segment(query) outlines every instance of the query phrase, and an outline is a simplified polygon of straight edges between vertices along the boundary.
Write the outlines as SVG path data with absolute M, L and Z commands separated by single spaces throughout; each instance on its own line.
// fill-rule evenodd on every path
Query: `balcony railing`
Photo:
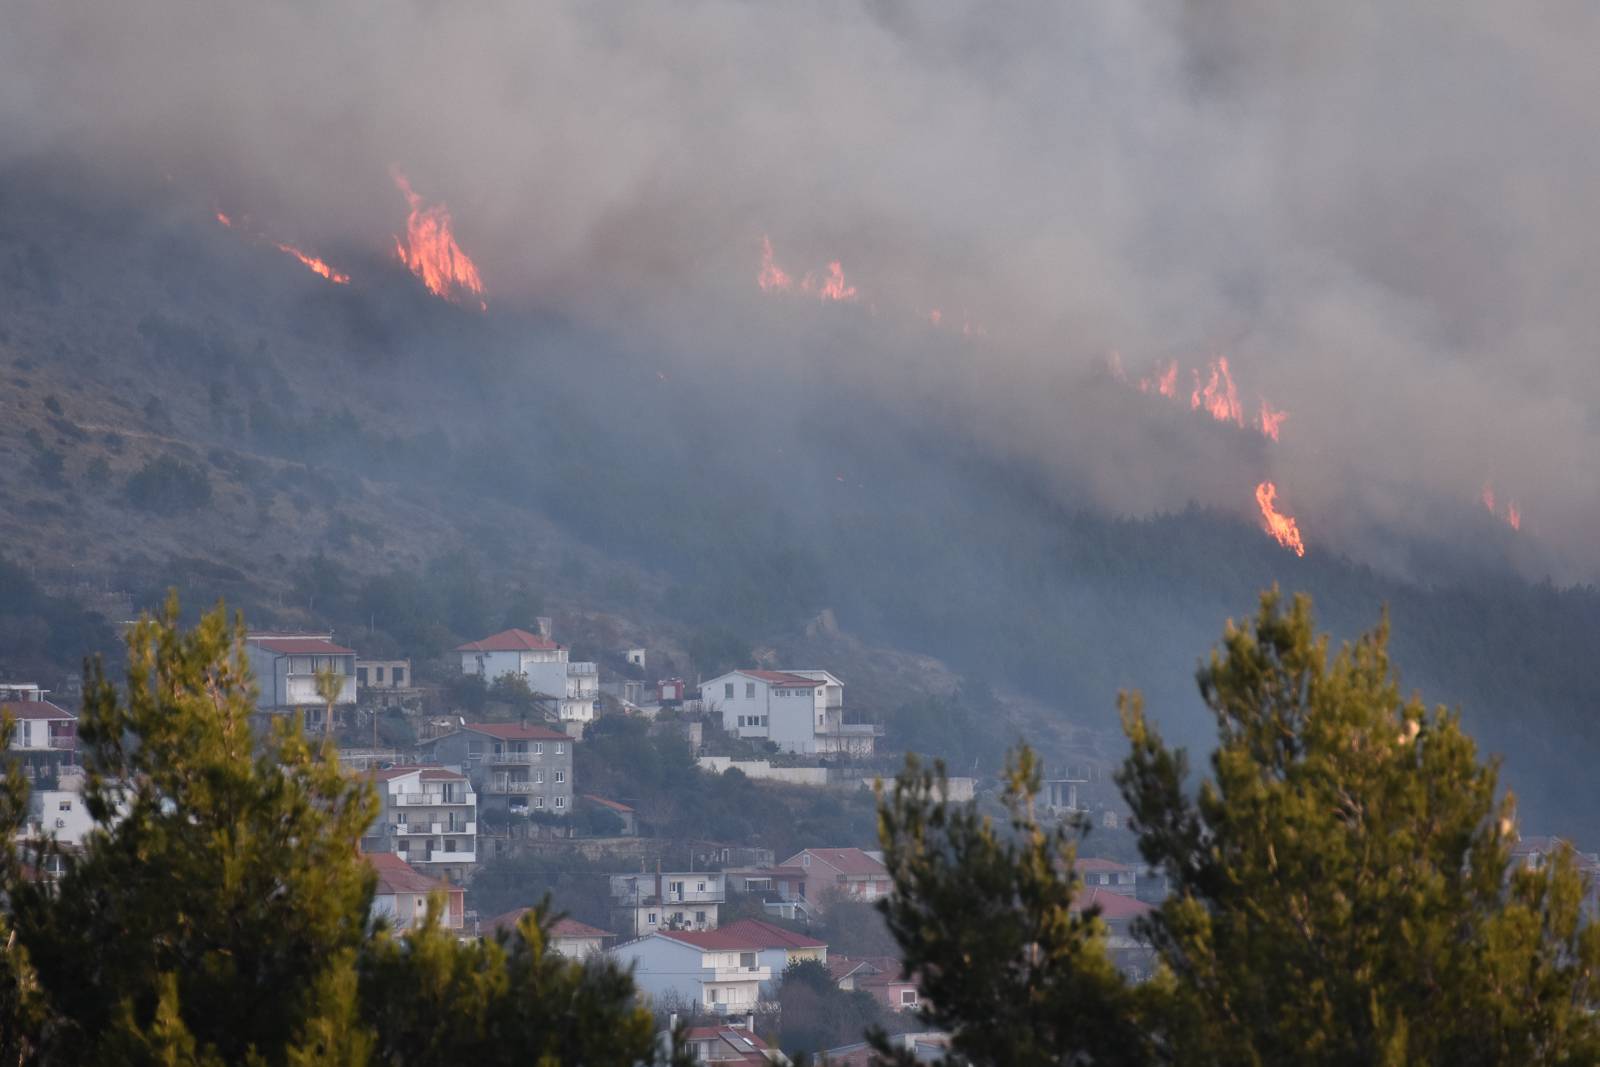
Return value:
M 443 864 L 454 863 L 476 863 L 476 854 L 472 851 L 458 851 L 452 852 L 435 848 L 426 853 L 414 856 L 406 860 L 410 863 L 439 863 Z M 406 858 L 403 853 L 401 858 Z
M 772 977 L 772 968 L 767 966 L 707 967 L 701 969 L 701 982 L 769 981 Z
M 393 799 L 398 806 L 450 806 L 469 805 L 475 802 L 471 795 L 461 795 L 448 797 L 438 793 L 408 793 L 394 795 Z
M 534 792 L 536 787 L 542 790 L 543 784 L 524 780 L 516 780 L 498 779 L 491 781 L 488 792 L 492 794 L 528 794 Z
M 488 754 L 485 758 L 489 764 L 528 764 L 543 760 L 545 754 L 530 752 L 500 752 Z

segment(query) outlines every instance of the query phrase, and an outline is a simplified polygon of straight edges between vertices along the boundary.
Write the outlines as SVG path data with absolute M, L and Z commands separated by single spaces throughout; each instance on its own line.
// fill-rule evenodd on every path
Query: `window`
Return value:
M 554 783 L 561 784 L 565 782 L 565 772 L 562 770 L 556 770 L 554 773 Z
M 745 695 L 746 699 L 753 699 L 755 696 L 755 683 L 751 682 L 747 682 L 745 688 Z
M 408 816 L 407 812 L 402 811 L 396 813 L 396 820 L 398 824 L 402 826 L 406 825 Z
M 532 747 L 533 754 L 542 755 L 543 753 L 543 742 L 535 742 Z
M 543 784 L 544 780 L 544 771 L 541 769 L 537 769 L 533 771 L 533 780 L 534 784 Z
M 918 999 L 918 995 L 916 990 L 909 989 L 901 991 L 901 1002 L 902 1006 L 916 1006 Z
M 676 894 L 681 894 L 683 891 L 683 882 L 674 881 L 669 883 L 669 891 Z
M 737 726 L 741 728 L 746 727 L 746 717 L 742 715 L 737 717 Z
M 702 880 L 697 883 L 697 892 L 704 892 L 706 889 L 706 882 Z
M 706 912 L 702 910 L 697 910 L 695 913 L 695 921 L 699 924 L 704 924 L 706 921 Z
M 561 755 L 565 753 L 565 744 L 561 742 L 555 743 L 554 754 Z
M 543 796 L 534 798 L 534 806 L 541 809 L 545 806 L 544 802 L 545 798 Z
M 726 683 L 724 686 L 724 693 L 725 699 L 733 699 L 734 695 L 734 683 Z
M 385 668 L 381 666 L 374 667 L 374 674 L 375 682 L 379 684 L 384 683 Z
M 657 913 L 652 911 L 647 913 L 647 925 L 656 925 L 658 921 L 657 917 Z
M 554 807 L 558 809 L 563 809 L 566 805 L 566 796 L 556 796 L 555 798 Z
M 756 965 L 756 953 L 752 952 L 741 952 L 739 956 L 739 965 L 741 968 L 754 969 Z
M 364 686 L 368 685 L 368 672 L 366 667 L 357 667 L 357 680 L 359 685 Z
M 451 838 L 446 838 L 444 842 L 444 851 L 451 853 L 457 851 L 457 843 L 455 839 Z
M 72 804 L 71 800 L 61 800 L 59 803 L 59 811 L 72 811 Z
M 394 686 L 399 687 L 405 686 L 406 682 L 405 676 L 406 668 L 396 666 L 392 672 L 392 681 Z

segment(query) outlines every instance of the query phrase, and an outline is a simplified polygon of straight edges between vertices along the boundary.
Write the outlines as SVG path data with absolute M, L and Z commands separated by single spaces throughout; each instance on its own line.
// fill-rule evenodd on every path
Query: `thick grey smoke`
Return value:
M 70 4 L 16 0 L 0 35 L 0 163 L 66 152 L 113 175 L 161 175 L 266 218 L 304 243 L 347 242 L 381 251 L 404 212 L 387 170 L 398 163 L 424 195 L 448 203 L 498 302 L 549 307 L 658 344 L 678 359 L 759 359 L 810 360 L 841 383 L 954 413 L 1001 450 L 1056 466 L 1110 509 L 1138 514 L 1200 501 L 1252 513 L 1254 481 L 1272 476 L 1313 543 L 1383 562 L 1389 537 L 1458 523 L 1487 538 L 1496 528 L 1475 502 L 1487 481 L 1525 517 L 1508 550 L 1526 572 L 1590 579 L 1600 563 L 1600 417 L 1600 215 L 1588 203 L 1599 183 L 1600 9 L 1590 2 L 1290 5 L 1262 2 L 893 3 L 596 5 L 582 3 Z M 1133 395 L 1097 370 L 1114 350 L 1133 379 L 1169 358 L 1188 368 L 1226 354 L 1251 414 L 1259 394 L 1290 412 L 1281 443 L 1219 437 L 1180 406 Z M 754 285 L 763 233 L 795 275 L 838 258 L 862 302 L 847 309 L 763 298 Z M 847 351 L 824 344 L 838 315 L 850 315 Z M 965 320 L 986 332 L 965 340 L 952 328 Z

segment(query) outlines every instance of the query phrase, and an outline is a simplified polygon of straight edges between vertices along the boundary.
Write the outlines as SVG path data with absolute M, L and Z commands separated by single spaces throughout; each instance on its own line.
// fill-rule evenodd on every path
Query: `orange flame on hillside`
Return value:
M 1218 357 L 1209 365 L 1209 378 L 1202 387 L 1199 370 L 1194 372 L 1194 387 L 1191 397 L 1191 409 L 1205 411 L 1218 421 L 1232 422 L 1240 426 L 1244 426 L 1244 417 L 1226 357 Z
M 1508 503 L 1506 511 L 1506 522 L 1515 530 L 1520 531 L 1521 521 L 1520 509 L 1513 503 Z
M 1289 416 L 1286 410 L 1273 410 L 1264 398 L 1260 401 L 1260 409 L 1258 427 L 1263 434 L 1275 442 L 1279 441 L 1282 423 Z
M 1140 380 L 1138 387 L 1142 392 L 1155 394 L 1169 398 L 1176 398 L 1176 382 L 1178 371 L 1177 361 L 1169 361 L 1164 367 Z
M 859 294 L 855 287 L 846 284 L 840 261 L 835 260 L 828 263 L 828 276 L 820 281 L 813 272 L 808 272 L 802 280 L 801 290 L 809 293 L 814 292 L 821 300 L 854 301 Z
M 1282 546 L 1292 550 L 1299 557 L 1305 557 L 1305 547 L 1294 517 L 1279 513 L 1275 507 L 1276 488 L 1273 482 L 1265 481 L 1256 486 L 1255 495 L 1268 533 Z
M 836 260 L 829 263 L 826 275 L 820 277 L 815 271 L 808 271 L 802 278 L 798 287 L 799 291 L 816 296 L 823 301 L 855 302 L 859 295 L 857 288 L 846 282 L 841 262 Z M 757 275 L 757 284 L 765 292 L 788 292 L 795 288 L 792 276 L 777 264 L 770 238 L 763 235 L 761 267 Z M 936 310 L 930 317 L 935 325 L 939 324 L 941 316 Z
M 271 244 L 278 249 L 294 257 L 315 273 L 335 284 L 349 284 L 350 276 L 334 269 L 324 260 L 307 254 L 295 247 L 266 237 L 260 233 L 253 235 Z M 218 209 L 214 217 L 218 223 L 230 229 L 234 227 L 233 218 Z
M 758 285 L 763 291 L 788 290 L 792 285 L 792 280 L 788 274 L 776 265 L 772 246 L 769 238 L 765 234 L 762 239 L 762 265 L 757 277 Z
M 396 255 L 434 294 L 448 300 L 458 301 L 469 293 L 476 298 L 481 310 L 487 309 L 482 280 L 474 263 L 458 245 L 451 230 L 451 218 L 447 207 L 442 204 L 424 208 L 422 197 L 414 191 L 402 173 L 395 169 L 393 176 L 396 185 L 405 197 L 409 208 L 406 239 L 395 238 Z
M 1486 509 L 1491 514 L 1501 518 L 1514 530 L 1520 531 L 1521 521 L 1521 514 L 1519 508 L 1514 501 L 1507 500 L 1503 516 L 1498 508 L 1496 495 L 1491 484 L 1486 482 L 1481 492 L 1480 499 Z
M 349 275 L 335 270 L 324 261 L 319 258 L 311 256 L 292 246 L 284 243 L 275 242 L 275 246 L 282 251 L 293 256 L 308 268 L 323 277 L 336 284 L 348 284 L 350 280 Z

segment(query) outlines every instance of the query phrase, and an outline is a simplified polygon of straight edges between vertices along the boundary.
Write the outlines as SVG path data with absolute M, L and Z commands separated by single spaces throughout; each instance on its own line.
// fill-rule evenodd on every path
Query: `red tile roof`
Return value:
M 620 812 L 633 813 L 634 809 L 627 805 L 592 794 L 583 794 L 584 798 L 603 807 Z
M 888 877 L 887 868 L 878 860 L 858 848 L 811 848 L 786 860 L 781 866 L 790 867 L 802 866 L 802 857 L 808 852 L 814 861 L 820 861 L 847 876 L 878 877 Z
M 616 936 L 609 931 L 597 928 L 568 917 L 562 917 L 555 920 L 550 926 L 548 931 L 551 938 L 575 939 L 610 938 Z M 526 907 L 514 909 L 493 918 L 489 924 L 490 928 L 511 930 L 521 921 L 522 917 L 533 909 Z
M 1128 896 L 1097 888 L 1086 888 L 1079 891 L 1074 897 L 1072 908 L 1073 912 L 1081 912 L 1097 906 L 1100 910 L 1101 917 L 1107 921 L 1131 920 L 1147 914 L 1154 910 L 1153 906 Z
M 32 701 L 0 703 L 0 710 L 9 715 L 15 720 L 75 720 L 76 716 L 48 701 L 39 700 Z
M 333 643 L 324 638 L 273 638 L 254 637 L 247 639 L 249 643 L 282 655 L 354 655 L 355 651 Z
M 761 920 L 751 919 L 742 919 L 720 926 L 720 931 L 744 938 L 748 944 L 761 948 L 805 949 L 810 948 L 827 948 L 826 942 Z
M 825 685 L 825 682 L 795 674 L 779 671 L 742 669 L 737 672 L 769 683 L 787 688 L 813 688 Z
M 704 1062 L 717 1063 L 733 1063 L 768 1064 L 770 1060 L 767 1055 L 768 1046 L 757 1034 L 744 1028 L 724 1025 L 695 1027 L 687 1029 L 685 1037 L 686 1042 L 724 1042 L 738 1057 L 730 1058 L 725 1055 L 717 1055 Z
M 552 651 L 562 647 L 549 638 L 520 629 L 512 628 L 495 634 L 480 640 L 457 646 L 456 652 Z
M 378 781 L 389 781 L 414 773 L 419 773 L 419 780 L 436 781 L 457 781 L 466 780 L 467 776 L 457 771 L 438 766 L 420 765 L 402 765 L 393 767 L 374 769 L 368 772 L 371 777 Z
M 762 944 L 747 931 L 724 927 L 716 929 L 703 931 L 659 930 L 656 935 L 707 951 L 753 951 L 767 946 Z
M 369 853 L 363 857 L 378 873 L 377 893 L 382 894 L 413 893 L 426 894 L 438 889 L 450 891 L 455 889 L 451 885 L 418 872 L 398 856 L 391 853 Z

